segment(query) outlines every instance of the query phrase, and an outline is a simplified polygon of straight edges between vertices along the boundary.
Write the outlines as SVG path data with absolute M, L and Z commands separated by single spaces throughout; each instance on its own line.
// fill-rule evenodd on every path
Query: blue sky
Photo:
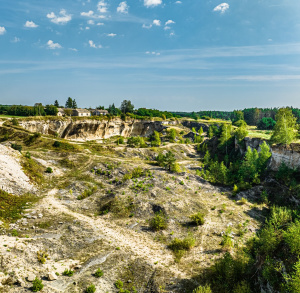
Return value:
M 225 2 L 213 0 L 129 0 L 125 1 L 107 0 L 30 0 L 0 0 L 0 104 L 26 104 L 31 105 L 36 102 L 51 103 L 56 99 L 63 105 L 69 96 L 75 99 L 80 107 L 115 104 L 119 106 L 122 100 L 130 99 L 136 107 L 145 107 L 166 110 L 191 111 L 206 110 L 229 110 L 250 107 L 271 107 L 288 106 L 300 107 L 300 0 L 233 0 Z

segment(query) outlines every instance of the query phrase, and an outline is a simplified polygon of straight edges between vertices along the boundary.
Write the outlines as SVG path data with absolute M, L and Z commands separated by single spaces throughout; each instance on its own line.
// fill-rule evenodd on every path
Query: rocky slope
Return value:
M 196 277 L 201 275 L 202 270 L 212 265 L 214 261 L 225 253 L 221 246 L 222 236 L 229 226 L 232 230 L 231 238 L 241 246 L 258 228 L 263 206 L 253 206 L 249 201 L 239 205 L 238 197 L 233 197 L 230 189 L 214 186 L 197 176 L 195 170 L 199 168 L 199 157 L 193 145 L 167 143 L 159 148 L 132 148 L 110 144 L 106 147 L 92 142 L 86 143 L 77 142 L 73 143 L 81 146 L 80 151 L 74 152 L 46 149 L 46 145 L 39 142 L 40 138 L 29 146 L 23 145 L 23 151 L 30 151 L 32 160 L 45 166 L 52 166 L 54 172 L 50 174 L 43 174 L 44 182 L 39 191 L 39 202 L 25 211 L 21 219 L 0 226 L 0 281 L 4 293 L 26 293 L 31 291 L 32 281 L 35 277 L 43 280 L 44 288 L 42 292 L 48 293 L 63 292 L 82 293 L 91 284 L 95 284 L 96 292 L 115 293 L 119 291 L 114 284 L 118 279 L 124 283 L 123 287 L 131 292 L 148 293 L 190 293 L 198 284 Z M 178 174 L 171 173 L 151 162 L 159 151 L 165 153 L 170 150 L 174 153 L 178 162 L 185 171 Z M 182 255 L 181 260 L 177 260 L 168 246 L 175 238 L 182 239 L 187 237 L 193 238 L 195 242 L 194 246 Z M 150 221 L 158 211 L 166 217 L 167 225 L 164 230 L 156 231 L 150 228 Z M 201 226 L 195 226 L 190 223 L 190 216 L 201 211 L 205 216 L 205 223 Z M 94 274 L 99 267 L 103 272 L 103 276 L 97 279 Z M 63 274 L 67 268 L 75 273 L 70 277 Z M 52 137 L 47 137 L 46 142 L 52 145 Z M 125 174 L 135 174 L 131 179 Z M 44 261 L 41 261 L 40 255 L 44 255 Z
M 161 121 L 152 121 L 129 119 L 125 121 L 119 118 L 114 118 L 109 121 L 105 119 L 101 120 L 85 119 L 80 119 L 76 120 L 72 119 L 64 119 L 56 118 L 58 119 L 40 120 L 20 120 L 19 123 L 23 128 L 32 132 L 38 132 L 44 134 L 57 135 L 62 138 L 71 139 L 82 139 L 87 140 L 106 139 L 111 137 L 120 135 L 125 137 L 134 136 L 148 136 L 152 135 L 154 131 L 162 131 L 165 127 L 163 126 Z

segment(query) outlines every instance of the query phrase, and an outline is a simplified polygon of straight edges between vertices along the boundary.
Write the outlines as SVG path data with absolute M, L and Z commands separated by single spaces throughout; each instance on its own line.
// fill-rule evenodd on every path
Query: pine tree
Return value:
M 68 98 L 65 105 L 66 108 L 72 108 L 73 104 L 73 102 L 72 98 L 68 97 Z
M 55 100 L 54 105 L 55 107 L 59 107 L 59 105 L 58 100 Z
M 296 118 L 293 114 L 291 109 L 289 108 L 281 108 L 276 115 L 275 120 L 276 118 L 276 124 L 274 128 L 274 132 L 270 140 L 276 143 L 289 144 L 295 139 L 295 138 L 297 134 L 296 129 Z
M 200 136 L 203 134 L 203 128 L 201 126 L 198 132 Z
M 268 161 L 271 156 L 270 147 L 265 143 L 267 142 L 262 142 L 264 143 L 260 145 L 261 150 L 259 154 L 259 159 L 258 157 L 257 165 L 259 169 L 260 172 L 263 172 L 265 170 Z
M 77 109 L 77 104 L 74 98 L 72 101 L 72 107 L 73 109 Z

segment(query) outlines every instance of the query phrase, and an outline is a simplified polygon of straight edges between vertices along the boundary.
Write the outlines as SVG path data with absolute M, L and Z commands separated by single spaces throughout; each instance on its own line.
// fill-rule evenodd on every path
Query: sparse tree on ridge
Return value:
M 65 105 L 66 108 L 72 108 L 73 104 L 73 101 L 71 97 L 68 97 L 68 98 Z
M 58 100 L 55 100 L 54 105 L 55 107 L 59 108 L 59 104 Z
M 130 100 L 124 100 L 121 105 L 120 109 L 122 112 L 123 113 L 132 113 L 134 109 L 134 105 L 132 104 Z
M 274 132 L 271 138 L 271 141 L 278 143 L 289 144 L 295 139 L 297 134 L 296 129 L 296 118 L 293 114 L 291 109 L 289 108 L 281 108 L 276 115 L 276 124 L 274 127 Z

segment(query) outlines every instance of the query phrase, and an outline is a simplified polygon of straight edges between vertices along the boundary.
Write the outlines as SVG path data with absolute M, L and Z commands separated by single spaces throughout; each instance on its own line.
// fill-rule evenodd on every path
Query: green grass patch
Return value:
M 21 218 L 22 217 L 22 213 L 26 207 L 27 208 L 29 207 L 28 203 L 31 204 L 37 201 L 36 197 L 30 194 L 27 194 L 20 196 L 13 195 L 6 192 L 2 190 L 0 190 L 0 219 L 2 219 L 5 221 L 13 221 Z

